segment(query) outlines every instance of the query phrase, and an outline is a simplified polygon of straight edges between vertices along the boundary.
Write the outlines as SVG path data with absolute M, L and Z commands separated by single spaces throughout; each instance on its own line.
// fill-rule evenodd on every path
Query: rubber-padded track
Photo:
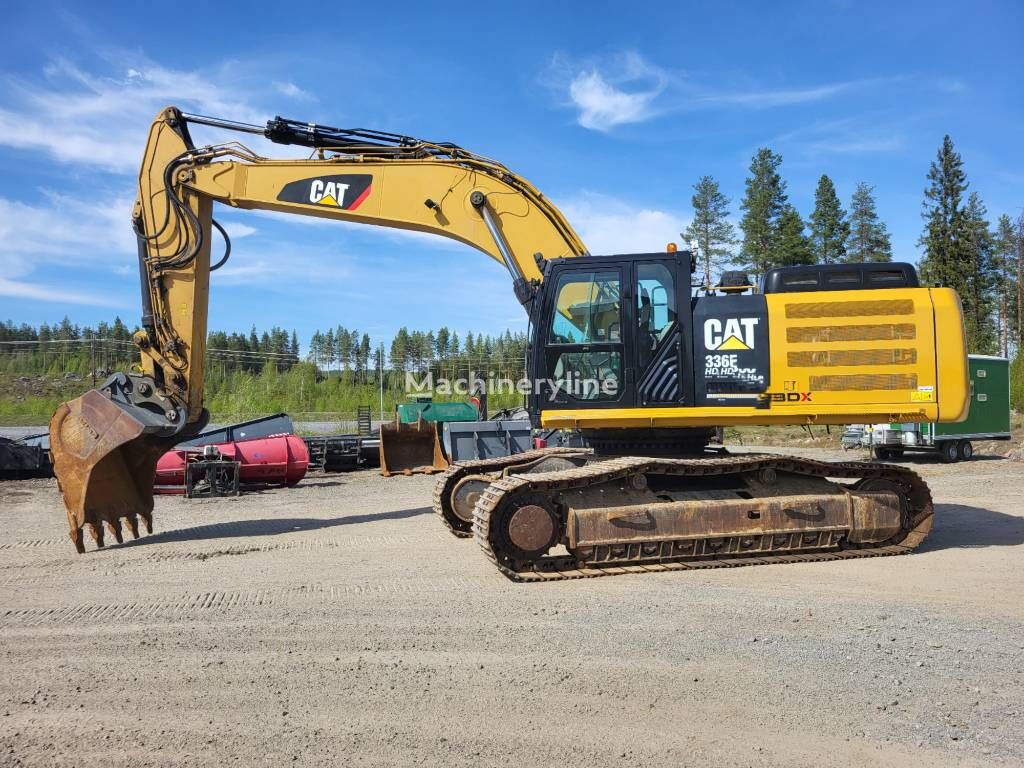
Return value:
M 469 475 L 494 475 L 496 480 L 504 469 L 533 462 L 545 458 L 555 456 L 573 456 L 586 455 L 593 452 L 583 448 L 551 447 L 527 451 L 507 456 L 458 462 L 452 465 L 440 475 L 434 485 L 433 498 L 433 510 L 444 525 L 454 536 L 461 538 L 473 537 L 472 524 L 461 519 L 452 512 L 450 499 L 451 493 L 460 480 Z
M 513 475 L 496 479 L 485 492 L 475 507 L 473 530 L 477 542 L 486 555 L 503 574 L 515 582 L 531 582 L 694 569 L 837 560 L 903 554 L 913 550 L 927 535 L 933 523 L 933 505 L 929 489 L 919 475 L 903 467 L 867 462 L 844 462 L 832 463 L 768 454 L 742 454 L 724 457 L 691 459 L 665 459 L 634 457 L 617 458 L 561 472 Z M 491 516 L 504 503 L 513 501 L 520 494 L 549 493 L 599 484 L 639 473 L 695 477 L 757 471 L 763 468 L 824 478 L 891 481 L 909 489 L 905 497 L 909 512 L 907 524 L 899 534 L 881 544 L 859 545 L 845 544 L 834 550 L 802 552 L 736 554 L 608 566 L 582 565 L 572 556 L 546 556 L 527 564 L 515 563 L 508 553 L 496 551 L 490 532 Z

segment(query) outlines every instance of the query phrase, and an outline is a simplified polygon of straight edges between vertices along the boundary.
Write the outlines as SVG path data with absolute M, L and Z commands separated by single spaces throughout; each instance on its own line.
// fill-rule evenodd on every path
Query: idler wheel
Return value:
M 464 478 L 457 483 L 451 494 L 451 505 L 453 514 L 465 523 L 472 524 L 474 508 L 483 493 L 491 483 L 491 478 L 471 475 Z
M 542 556 L 557 543 L 561 534 L 561 520 L 548 501 L 538 496 L 530 496 L 520 499 L 510 500 L 499 519 L 497 529 L 492 531 L 492 535 L 497 535 L 505 545 L 499 547 L 511 559 L 521 561 L 533 560 Z

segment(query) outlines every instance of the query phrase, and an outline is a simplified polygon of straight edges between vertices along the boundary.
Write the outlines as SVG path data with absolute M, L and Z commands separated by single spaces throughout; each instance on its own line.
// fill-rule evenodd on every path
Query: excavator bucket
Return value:
M 50 445 L 54 468 L 66 507 L 70 538 L 80 554 L 85 551 L 83 529 L 87 526 L 98 548 L 104 546 L 104 524 L 119 544 L 122 540 L 122 517 L 132 536 L 138 538 L 138 517 L 142 518 L 148 533 L 152 533 L 153 488 L 157 459 L 176 442 L 171 438 L 154 436 L 145 432 L 145 425 L 116 403 L 97 390 L 90 390 L 80 397 L 59 406 L 50 422 Z
M 431 474 L 445 469 L 450 465 L 443 453 L 439 439 L 438 424 L 421 420 L 411 424 L 401 423 L 397 417 L 393 423 L 380 425 L 379 446 L 381 475 L 387 477 L 396 474 Z

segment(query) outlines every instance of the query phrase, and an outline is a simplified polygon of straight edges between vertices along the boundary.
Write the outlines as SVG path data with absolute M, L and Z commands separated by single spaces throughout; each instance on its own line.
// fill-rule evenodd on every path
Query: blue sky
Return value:
M 857 181 L 872 183 L 898 259 L 917 261 L 925 174 L 945 132 L 951 134 L 991 218 L 1020 212 L 1024 202 L 1024 61 L 1024 4 L 1018 2 L 928 3 L 538 3 L 382 6 L 355 4 L 219 3 L 205 7 L 174 4 L 56 3 L 43 1 L 6 9 L 0 47 L 0 318 L 37 323 L 69 315 L 80 324 L 118 315 L 133 324 L 139 313 L 133 237 L 128 224 L 137 166 L 149 120 L 165 104 L 236 120 L 260 122 L 276 114 L 343 127 L 370 127 L 456 143 L 502 161 L 533 182 L 562 208 L 593 253 L 658 251 L 688 224 L 693 183 L 704 173 L 718 178 L 736 214 L 750 157 L 760 145 L 780 152 L 791 199 L 806 218 L 820 173 L 831 175 L 846 206 Z M 229 331 L 276 325 L 297 329 L 304 346 L 314 328 L 343 324 L 385 339 L 400 326 L 498 332 L 526 327 L 502 266 L 459 244 L 381 229 L 221 210 L 235 241 L 232 262 L 213 277 L 210 327 Z M 282 151 L 257 139 L 252 148 L 268 155 Z M 200 143 L 220 138 L 196 131 Z

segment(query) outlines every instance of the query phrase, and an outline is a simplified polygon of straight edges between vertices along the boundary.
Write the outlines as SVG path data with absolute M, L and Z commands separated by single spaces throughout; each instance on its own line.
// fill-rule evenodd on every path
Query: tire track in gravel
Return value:
M 185 593 L 177 596 L 152 600 L 139 599 L 129 602 L 99 603 L 94 602 L 78 603 L 60 607 L 9 609 L 0 613 L 0 626 L 85 625 L 154 621 L 191 620 L 213 610 L 250 610 L 254 608 L 306 605 L 325 605 L 361 597 L 372 597 L 384 594 L 397 595 L 414 595 L 444 593 L 454 594 L 466 588 L 466 579 L 449 579 L 423 578 L 400 580 L 386 579 L 376 582 L 337 584 L 312 583 L 283 588 L 271 588 L 256 590 L 215 590 Z
M 108 545 L 103 551 L 122 559 L 117 562 L 103 561 L 102 566 L 127 567 L 157 562 L 185 560 L 190 561 L 203 561 L 223 556 L 270 553 L 311 553 L 338 550 L 359 551 L 390 547 L 404 547 L 412 543 L 412 538 L 402 535 L 379 535 L 308 539 L 299 539 L 277 542 L 257 542 L 249 544 L 238 544 L 213 550 L 185 550 L 160 548 L 137 551 L 137 547 L 145 545 L 145 539 L 139 539 L 137 544 L 130 541 L 123 545 Z M 0 569 L 21 569 L 67 567 L 69 563 L 88 562 L 69 551 L 66 557 L 58 558 L 51 557 L 23 560 L 13 563 L 0 565 Z M 40 540 L 41 544 L 35 545 L 25 541 L 22 549 L 29 549 L 35 546 L 49 546 L 52 540 Z M 23 542 L 17 542 L 0 549 L 12 549 Z M 68 545 L 67 539 L 59 539 L 58 543 L 63 547 Z
M 10 542 L 0 543 L 0 550 L 31 549 L 45 547 L 70 546 L 70 540 L 66 537 L 54 539 L 43 539 L 21 540 Z

